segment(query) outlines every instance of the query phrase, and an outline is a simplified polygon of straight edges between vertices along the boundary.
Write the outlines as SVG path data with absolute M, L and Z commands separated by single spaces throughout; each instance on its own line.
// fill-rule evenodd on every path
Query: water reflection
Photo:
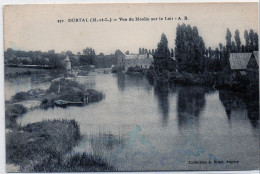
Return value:
M 120 91 L 124 91 L 124 90 L 126 86 L 125 82 L 126 84 L 125 79 L 125 73 L 117 73 L 117 82 L 118 88 Z
M 253 128 L 258 128 L 259 124 L 258 119 L 259 121 L 259 98 L 258 94 L 250 96 L 248 96 L 244 94 L 237 94 L 233 92 L 229 91 L 220 90 L 219 93 L 219 98 L 225 108 L 226 113 L 229 121 L 232 122 L 230 121 L 236 122 L 240 120 L 245 120 L 249 119 L 251 124 Z
M 167 83 L 163 83 L 164 82 L 160 83 L 157 83 L 156 82 L 154 91 L 156 98 L 157 96 L 158 102 L 158 106 L 161 113 L 162 119 L 162 124 L 163 126 L 167 126 L 167 124 L 169 117 L 169 84 Z
M 191 122 L 191 119 L 193 124 L 198 124 L 199 122 L 199 116 L 205 105 L 205 89 L 204 87 L 196 86 L 184 86 L 179 89 L 178 96 L 177 111 L 178 125 L 180 129 L 187 127 Z
M 152 86 L 144 76 L 140 74 L 134 74 L 136 75 L 121 73 L 117 73 L 116 76 L 117 82 L 117 86 L 119 90 L 123 92 L 124 91 L 128 88 L 128 89 L 139 88 L 137 89 L 141 88 L 148 92 L 151 90 L 152 90 Z

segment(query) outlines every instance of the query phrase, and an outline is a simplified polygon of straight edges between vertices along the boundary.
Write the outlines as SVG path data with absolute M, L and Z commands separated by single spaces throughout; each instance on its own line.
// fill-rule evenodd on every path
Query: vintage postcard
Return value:
M 97 172 L 186 171 L 226 171 L 259 170 L 259 87 L 258 2 L 223 2 L 221 3 L 151 3 L 63 4 L 7 5 L 3 6 L 4 26 L 4 63 L 6 162 L 6 172 Z

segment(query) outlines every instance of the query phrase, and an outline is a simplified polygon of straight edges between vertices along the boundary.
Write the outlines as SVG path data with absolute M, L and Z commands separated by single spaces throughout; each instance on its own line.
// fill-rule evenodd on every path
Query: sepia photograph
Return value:
M 129 172 L 174 171 L 244 171 L 259 170 L 260 159 L 259 140 L 259 33 L 258 2 L 167 3 L 95 3 L 73 4 L 39 4 L 7 5 L 3 6 L 3 32 L 4 54 L 3 58 L 4 80 L 5 171 L 9 173 L 72 172 Z

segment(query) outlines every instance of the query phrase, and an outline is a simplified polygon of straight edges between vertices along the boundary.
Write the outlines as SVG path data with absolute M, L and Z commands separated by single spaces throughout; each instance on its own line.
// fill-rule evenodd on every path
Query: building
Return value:
M 121 70 L 125 70 L 125 54 L 120 51 L 121 50 L 116 50 L 115 55 L 116 56 L 116 60 L 117 68 Z
M 64 66 L 66 70 L 71 70 L 71 62 L 69 58 L 69 55 L 67 55 L 64 61 Z
M 259 52 L 257 51 L 255 51 L 252 53 L 247 66 L 247 74 L 251 85 L 258 85 L 259 81 Z
M 232 72 L 232 76 L 233 78 L 241 76 L 245 76 L 246 74 L 247 66 L 249 61 L 252 54 L 253 53 L 230 53 L 229 61 L 230 65 L 230 68 Z
M 153 59 L 153 56 L 149 54 L 141 54 L 143 55 L 136 54 L 126 55 L 119 50 L 117 50 L 115 54 L 116 55 L 117 67 L 123 70 L 128 70 L 129 67 L 134 67 L 138 66 L 142 68 L 148 69 L 152 63 Z
M 232 84 L 232 83 L 242 79 L 247 79 L 251 82 L 249 83 L 254 83 L 257 81 L 258 84 L 258 80 L 259 60 L 258 51 L 254 51 L 253 53 L 230 53 L 230 55 L 229 60 L 231 73 L 229 74 L 229 78 L 227 83 Z

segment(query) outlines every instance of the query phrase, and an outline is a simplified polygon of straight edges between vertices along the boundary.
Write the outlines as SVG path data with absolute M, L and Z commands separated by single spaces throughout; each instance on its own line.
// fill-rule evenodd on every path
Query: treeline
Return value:
M 192 27 L 189 25 L 182 24 L 177 26 L 176 30 L 175 47 L 175 59 L 171 59 L 173 50 L 170 51 L 168 47 L 168 41 L 164 33 L 163 35 L 162 33 L 160 42 L 158 44 L 154 54 L 154 61 L 153 68 L 158 75 L 164 71 L 172 71 L 185 72 L 195 74 L 201 74 L 207 72 L 217 72 L 227 70 L 229 67 L 229 54 L 231 53 L 250 52 L 258 50 L 258 34 L 251 29 L 250 29 L 249 33 L 246 29 L 244 32 L 245 45 L 242 45 L 241 42 L 239 30 L 235 31 L 234 39 L 232 39 L 232 35 L 229 29 L 227 29 L 226 36 L 226 44 L 219 43 L 219 46 L 213 50 L 211 47 L 207 48 L 205 46 L 204 40 L 199 34 L 198 28 L 196 26 Z
M 14 50 L 10 48 L 8 48 L 7 51 L 4 52 L 4 56 L 5 64 L 14 64 L 33 65 L 46 65 L 57 68 L 63 68 L 63 65 L 61 59 L 62 61 L 65 57 L 64 55 L 55 53 L 55 50 L 49 50 L 48 52 L 36 51 L 28 51 Z
M 67 54 L 68 55 L 69 55 L 72 67 L 79 66 L 85 66 L 94 65 L 98 68 L 107 68 L 112 66 L 112 64 L 116 64 L 116 59 L 114 55 L 105 56 L 102 52 L 97 56 L 95 51 L 92 47 L 88 47 L 84 49 L 83 48 L 82 53 L 78 51 L 77 55 L 75 55 L 70 51 L 63 52 L 59 53 L 55 53 L 55 50 L 49 50 L 48 52 L 36 51 L 28 51 L 14 50 L 10 48 L 8 48 L 6 52 L 5 50 L 4 56 L 5 64 L 12 64 L 16 65 L 20 64 L 27 65 L 47 65 L 54 68 L 59 69 L 63 69 L 64 67 L 64 60 Z

